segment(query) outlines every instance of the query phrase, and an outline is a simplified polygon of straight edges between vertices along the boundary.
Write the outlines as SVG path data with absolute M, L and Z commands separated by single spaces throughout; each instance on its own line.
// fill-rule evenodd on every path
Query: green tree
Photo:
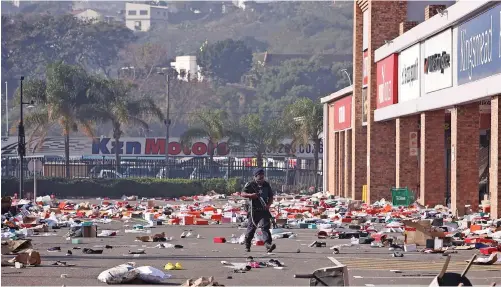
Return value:
M 286 135 L 283 122 L 281 119 L 277 118 L 266 121 L 259 114 L 249 114 L 240 119 L 240 129 L 238 129 L 238 140 L 233 141 L 241 148 L 246 148 L 244 149 L 253 151 L 257 159 L 258 168 L 263 166 L 263 159 L 267 149 L 271 148 L 273 149 L 277 147 L 281 140 L 285 138 Z
M 228 127 L 228 115 L 225 111 L 216 109 L 217 110 L 207 109 L 199 109 L 193 116 L 191 120 L 191 127 L 182 134 L 180 139 L 183 146 L 187 146 L 191 145 L 192 141 L 196 139 L 208 139 L 208 144 L 209 164 L 212 164 L 214 155 L 214 144 L 219 142 L 229 135 L 231 132 Z M 210 176 L 213 177 L 213 169 L 210 167 Z
M 19 73 L 29 76 L 41 76 L 49 63 L 61 60 L 68 64 L 76 64 L 88 69 L 102 72 L 108 75 L 110 71 L 110 66 L 117 61 L 119 52 L 127 43 L 136 39 L 132 31 L 123 25 L 100 22 L 82 21 L 69 14 L 58 16 L 46 14 L 45 15 L 27 16 L 20 15 L 12 17 L 2 15 L 2 67 L 9 77 Z
M 320 136 L 323 130 L 323 107 L 319 101 L 314 101 L 308 98 L 302 98 L 288 106 L 284 114 L 285 116 L 285 121 L 288 125 L 289 130 L 294 142 L 307 145 L 311 141 L 313 142 L 314 148 L 315 191 L 318 191 L 318 176 L 317 172 L 319 163 L 319 153 L 321 141 Z
M 91 106 L 93 99 L 89 97 L 88 91 L 90 87 L 90 83 L 88 75 L 81 67 L 69 65 L 59 62 L 48 65 L 46 72 L 45 80 L 34 79 L 27 81 L 23 91 L 23 96 L 28 100 L 32 100 L 37 104 L 34 110 L 26 115 L 25 120 L 25 125 L 31 132 L 29 143 L 36 136 L 40 137 L 38 143 L 41 144 L 51 127 L 58 125 L 62 132 L 64 139 L 66 178 L 70 176 L 69 156 L 70 156 L 69 146 L 71 133 L 80 130 L 90 137 L 93 137 L 93 122 L 91 116 L 87 111 L 86 107 Z
M 202 69 L 202 73 L 203 75 L 216 81 L 234 83 L 240 82 L 242 76 L 251 69 L 252 59 L 252 53 L 251 49 L 247 47 L 243 41 L 235 41 L 231 39 L 227 39 L 213 44 L 204 44 L 198 52 L 197 59 L 197 63 Z
M 162 121 L 164 120 L 164 116 L 161 110 L 151 98 L 143 96 L 139 99 L 133 98 L 133 86 L 120 80 L 110 79 L 95 76 L 92 80 L 92 86 L 90 90 L 91 98 L 98 99 L 95 104 L 87 107 L 86 113 L 91 114 L 94 119 L 102 123 L 111 123 L 113 132 L 113 136 L 115 143 L 115 151 L 116 169 L 118 172 L 120 163 L 119 146 L 119 142 L 122 135 L 124 135 L 124 126 L 140 126 L 147 130 L 150 128 L 145 118 L 152 116 Z

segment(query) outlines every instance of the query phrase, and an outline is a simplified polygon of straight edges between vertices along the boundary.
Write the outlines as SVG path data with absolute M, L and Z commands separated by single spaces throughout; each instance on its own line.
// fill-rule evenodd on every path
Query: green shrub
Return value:
M 239 179 L 231 179 L 227 181 L 223 179 L 214 179 L 199 181 L 184 179 L 133 178 L 123 179 L 76 178 L 72 179 L 61 178 L 37 178 L 37 195 L 40 196 L 53 194 L 59 197 L 102 197 L 119 198 L 123 195 L 135 195 L 147 197 L 173 197 L 190 196 L 203 194 L 213 190 L 218 193 L 230 194 L 240 190 L 240 184 Z M 12 195 L 19 191 L 19 182 L 17 178 L 2 178 L 1 185 L 2 195 Z M 33 193 L 33 179 L 26 179 L 24 189 L 25 193 Z

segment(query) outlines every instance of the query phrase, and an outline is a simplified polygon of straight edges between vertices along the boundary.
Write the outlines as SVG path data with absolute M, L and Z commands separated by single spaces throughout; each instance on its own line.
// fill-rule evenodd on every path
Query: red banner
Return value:
M 384 59 L 377 63 L 377 109 L 381 108 L 397 103 L 398 99 L 398 54 L 393 54 L 388 57 Z
M 368 51 L 364 51 L 363 54 L 363 85 L 364 87 L 368 85 L 368 72 L 369 68 L 368 57 Z
M 337 131 L 344 130 L 350 128 L 351 128 L 351 118 L 352 100 L 352 96 L 348 96 L 336 101 L 334 104 L 334 130 Z

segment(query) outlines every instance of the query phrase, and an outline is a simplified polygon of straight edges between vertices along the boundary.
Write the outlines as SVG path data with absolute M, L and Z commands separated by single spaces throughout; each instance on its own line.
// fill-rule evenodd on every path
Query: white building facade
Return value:
M 136 31 L 149 31 L 153 25 L 161 25 L 166 26 L 168 18 L 168 7 L 160 6 L 154 6 L 146 4 L 130 3 L 126 3 L 125 15 L 126 25 L 129 29 Z
M 177 56 L 176 61 L 171 63 L 171 67 L 177 71 L 178 75 L 178 79 L 186 81 L 195 80 L 195 79 L 202 82 L 203 78 L 200 71 L 201 71 L 200 67 L 197 65 L 197 61 L 196 56 Z

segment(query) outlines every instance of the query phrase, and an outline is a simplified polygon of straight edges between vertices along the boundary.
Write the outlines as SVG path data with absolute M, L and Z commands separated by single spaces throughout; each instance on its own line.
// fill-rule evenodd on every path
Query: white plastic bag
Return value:
M 138 278 L 142 280 L 146 283 L 161 283 L 163 280 L 171 278 L 171 274 L 166 274 L 162 271 L 158 269 L 154 268 L 150 266 L 142 266 L 135 269 L 139 272 Z
M 99 274 L 97 279 L 101 282 L 109 284 L 121 284 L 130 282 L 135 279 L 139 276 L 139 271 L 134 268 L 135 264 L 136 263 L 131 262 L 119 265 L 110 269 L 104 271 Z

